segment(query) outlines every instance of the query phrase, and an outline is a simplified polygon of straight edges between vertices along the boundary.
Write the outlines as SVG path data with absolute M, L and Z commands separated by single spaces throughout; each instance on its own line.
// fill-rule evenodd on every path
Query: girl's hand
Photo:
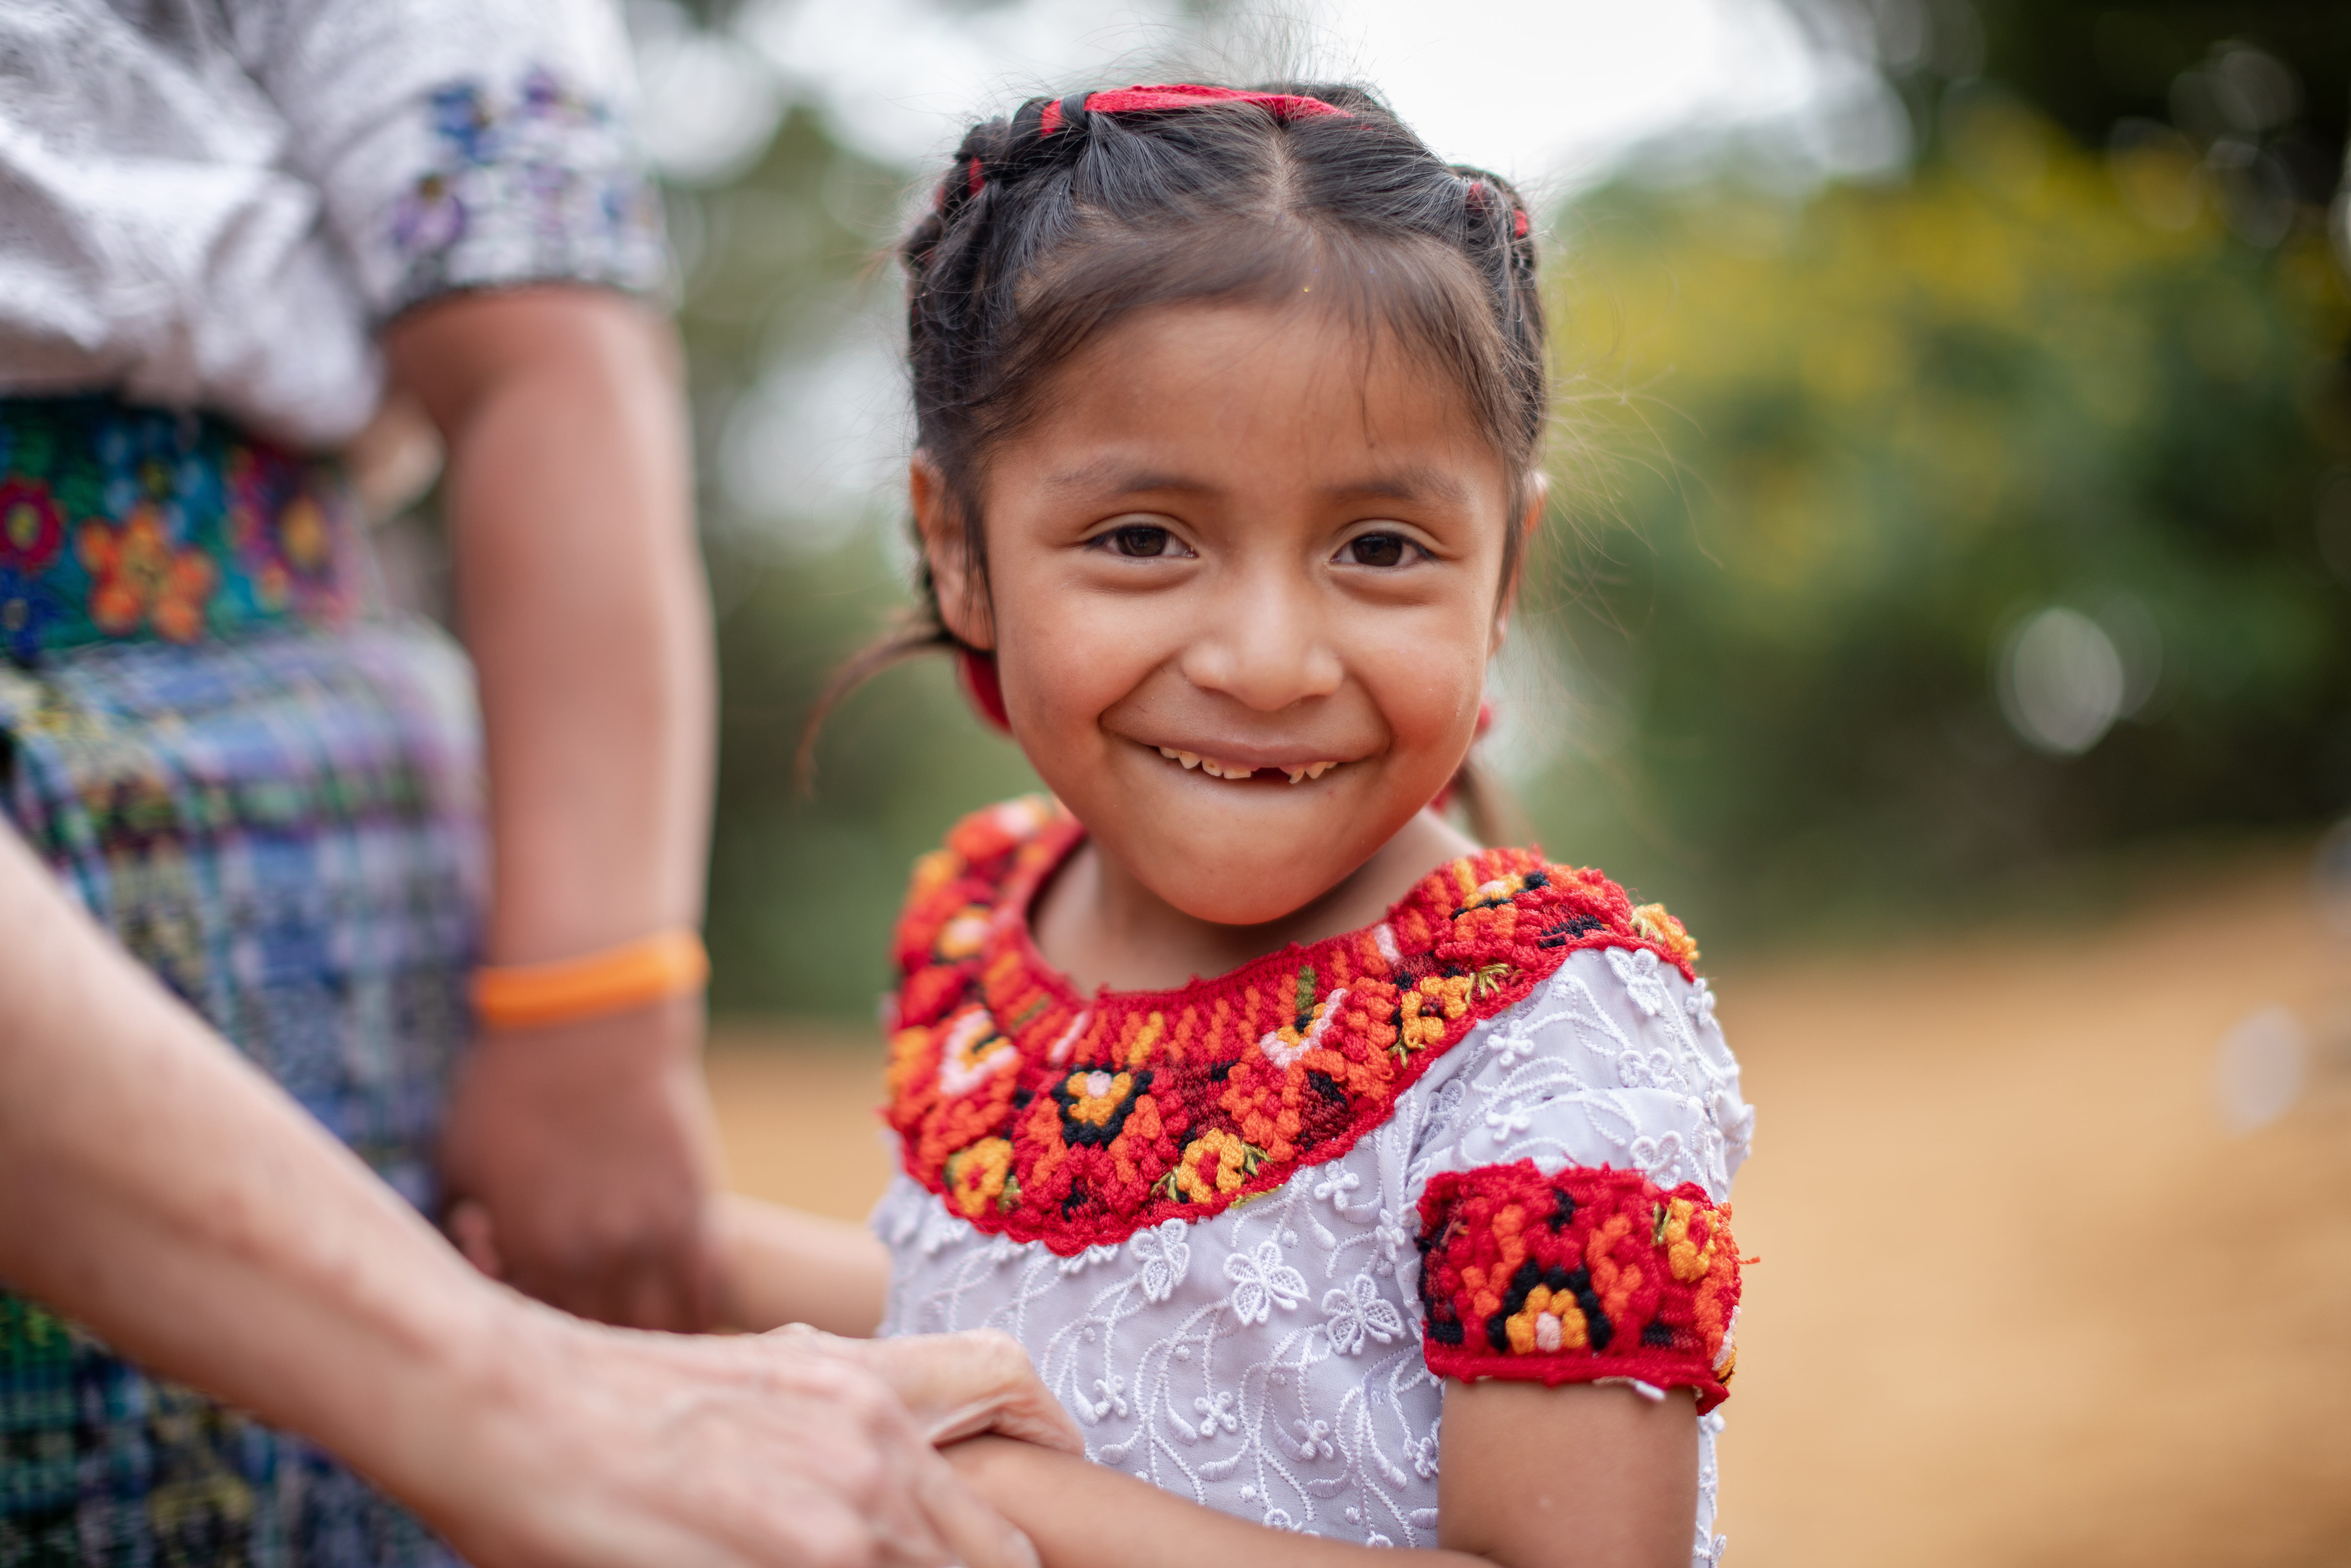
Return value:
M 972 1494 L 931 1448 L 923 1417 L 908 1414 L 887 1377 L 812 1330 L 752 1337 L 689 1338 L 602 1328 L 517 1302 L 519 1319 L 490 1354 L 470 1357 L 455 1402 L 405 1443 L 405 1463 L 377 1461 L 378 1477 L 427 1517 L 477 1568 L 1037 1568 L 1028 1540 Z M 1021 1391 L 1000 1354 L 972 1342 L 960 1389 L 945 1356 L 883 1358 L 899 1367 L 928 1365 L 912 1385 L 968 1395 L 994 1382 L 1007 1410 L 1022 1409 Z
M 873 1334 L 883 1314 L 890 1273 L 888 1249 L 863 1227 L 730 1193 L 715 1195 L 706 1218 L 718 1267 L 717 1305 L 719 1321 L 733 1329 L 761 1333 L 798 1322 L 834 1334 L 863 1338 Z

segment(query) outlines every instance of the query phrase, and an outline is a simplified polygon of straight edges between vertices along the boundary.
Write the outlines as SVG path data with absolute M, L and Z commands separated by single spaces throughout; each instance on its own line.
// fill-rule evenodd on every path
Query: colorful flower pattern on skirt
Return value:
M 989 809 L 967 819 L 917 867 L 895 944 L 904 980 L 894 1000 L 885 1117 L 901 1136 L 905 1170 L 975 1227 L 1071 1255 L 1173 1219 L 1199 1220 L 1280 1186 L 1299 1169 L 1337 1157 L 1389 1116 L 1396 1096 L 1479 1022 L 1520 1001 L 1578 947 L 1645 949 L 1693 976 L 1697 947 L 1662 906 L 1638 907 L 1600 873 L 1551 864 L 1533 850 L 1485 850 L 1431 873 L 1373 927 L 1266 956 L 1223 977 L 1169 991 L 1081 995 L 1036 952 L 1026 918 L 1034 892 L 1083 836 L 1080 825 L 1054 804 L 1032 798 Z
M 297 625 L 334 626 L 349 620 L 359 567 L 352 502 L 336 469 L 248 437 L 214 417 L 128 406 L 106 396 L 0 401 L 0 653 L 21 665 L 35 664 L 45 652 L 141 638 L 182 643 Z
M 1421 1198 L 1418 1245 L 1426 1358 L 1432 1371 L 1453 1377 L 1538 1380 L 1550 1385 L 1629 1376 L 1658 1387 L 1696 1389 L 1701 1415 L 1723 1401 L 1735 1363 L 1731 1329 L 1740 1295 L 1740 1260 L 1729 1227 L 1729 1212 L 1691 1182 L 1665 1192 L 1637 1170 L 1568 1167 L 1546 1178 L 1531 1160 L 1434 1176 Z

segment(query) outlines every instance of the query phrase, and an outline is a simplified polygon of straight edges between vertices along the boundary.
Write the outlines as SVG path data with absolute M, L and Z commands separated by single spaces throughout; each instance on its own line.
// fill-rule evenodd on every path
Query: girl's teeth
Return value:
M 1238 780 L 1251 778 L 1256 769 L 1204 758 L 1200 755 L 1171 747 L 1161 746 L 1157 748 L 1163 757 L 1178 762 L 1186 771 L 1196 768 L 1211 777 Z M 1277 769 L 1285 774 L 1291 785 L 1318 779 L 1339 764 L 1328 760 L 1294 767 L 1281 767 Z

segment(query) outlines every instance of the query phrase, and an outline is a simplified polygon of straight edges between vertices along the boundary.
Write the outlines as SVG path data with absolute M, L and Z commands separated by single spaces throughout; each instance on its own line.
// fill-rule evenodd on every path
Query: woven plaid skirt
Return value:
M 451 1067 L 470 1029 L 463 982 L 476 947 L 484 861 L 472 676 L 461 653 L 435 629 L 369 612 L 357 532 L 338 477 L 214 422 L 82 400 L 0 402 L 0 809 L 66 885 L 138 958 L 412 1201 L 431 1209 L 434 1155 Z M 145 1373 L 30 1299 L 0 1291 L 0 1564 L 446 1564 L 455 1559 L 413 1518 L 311 1445 Z

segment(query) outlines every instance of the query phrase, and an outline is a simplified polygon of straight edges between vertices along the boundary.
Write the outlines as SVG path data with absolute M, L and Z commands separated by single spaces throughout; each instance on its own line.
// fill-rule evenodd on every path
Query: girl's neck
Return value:
M 1292 943 L 1308 944 L 1374 924 L 1430 871 L 1477 849 L 1476 843 L 1431 811 L 1421 811 L 1357 870 L 1320 897 L 1278 920 L 1250 927 L 1219 925 L 1194 917 L 1161 898 L 1090 841 L 1081 845 L 1045 885 L 1031 910 L 1032 931 L 1040 952 L 1081 991 L 1173 989 L 1194 978 L 1216 977 Z

